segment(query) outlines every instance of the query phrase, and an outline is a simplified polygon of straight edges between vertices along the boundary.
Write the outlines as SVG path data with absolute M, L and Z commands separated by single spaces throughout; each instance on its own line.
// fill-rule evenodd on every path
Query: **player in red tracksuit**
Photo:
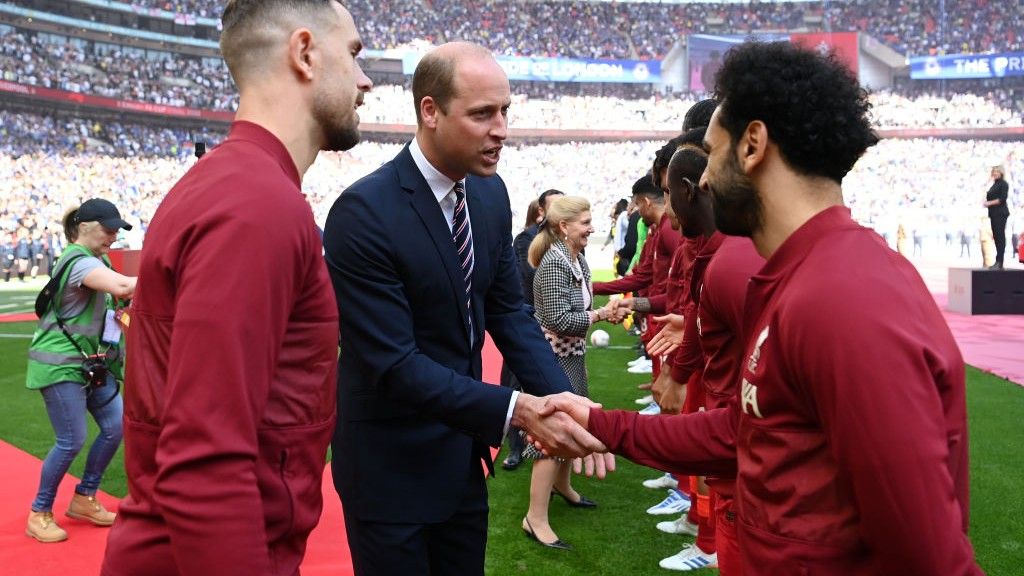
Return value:
M 621 278 L 607 282 L 594 282 L 593 287 L 594 295 L 607 295 L 642 291 L 644 296 L 653 297 L 664 293 L 669 269 L 672 256 L 680 242 L 680 235 L 672 230 L 670 218 L 666 212 L 662 193 L 646 175 L 635 183 L 633 189 L 633 198 L 643 219 L 650 227 L 639 261 L 631 273 Z M 649 321 L 641 340 L 645 343 L 656 333 L 656 327 Z M 657 376 L 660 366 L 659 360 L 652 358 L 653 368 L 653 378 Z
M 685 328 L 681 345 L 673 356 L 678 360 L 673 366 L 673 380 L 689 379 L 695 370 L 702 370 L 700 404 L 708 410 L 727 406 L 735 394 L 742 353 L 741 323 L 746 288 L 750 278 L 765 264 L 749 239 L 724 236 L 715 229 L 710 198 L 694 188 L 695 184 L 685 177 L 687 166 L 693 161 L 682 150 L 673 157 L 668 170 L 673 210 L 684 223 L 683 234 L 707 239 L 691 266 L 689 299 L 697 304 L 695 313 L 685 317 Z M 707 485 L 712 488 L 714 515 L 714 547 L 720 572 L 724 576 L 743 575 L 735 525 L 736 512 L 733 503 L 735 476 L 707 478 Z M 667 349 L 672 338 L 667 334 L 651 341 L 652 349 Z M 706 554 L 712 550 L 698 538 L 697 546 Z M 698 394 L 687 395 L 688 401 Z
M 736 392 L 743 347 L 741 326 L 745 292 L 750 279 L 764 264 L 764 260 L 756 251 L 752 243 L 746 238 L 726 237 L 704 272 L 701 302 L 698 312 L 701 344 L 706 358 L 702 382 L 705 396 L 705 406 L 708 410 L 727 407 Z M 734 504 L 735 488 L 735 476 L 707 477 L 707 484 L 712 488 L 714 501 L 716 548 L 721 576 L 743 575 L 736 525 L 737 510 Z
M 566 410 L 610 449 L 645 464 L 712 476 L 736 473 L 737 530 L 745 575 L 958 576 L 981 574 L 968 539 L 968 450 L 963 359 L 939 310 L 913 265 L 891 250 L 876 233 L 857 224 L 842 203 L 841 181 L 866 149 L 877 141 L 869 120 L 867 96 L 851 72 L 837 58 L 783 43 L 748 42 L 730 50 L 717 77 L 716 95 L 721 103 L 705 137 L 710 159 L 700 186 L 711 197 L 717 228 L 726 234 L 750 237 L 767 264 L 752 278 L 745 299 L 740 383 L 728 407 L 677 416 L 639 418 L 633 413 L 585 409 L 565 398 L 550 402 L 549 409 Z

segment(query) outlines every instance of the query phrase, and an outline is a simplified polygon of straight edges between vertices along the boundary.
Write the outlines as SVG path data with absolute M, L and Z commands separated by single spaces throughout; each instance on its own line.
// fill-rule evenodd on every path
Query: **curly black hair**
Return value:
M 839 183 L 869 146 L 877 144 L 878 138 L 870 124 L 868 94 L 858 83 L 853 73 L 832 53 L 824 55 L 784 42 L 747 42 L 729 50 L 716 77 L 715 97 L 720 103 L 718 120 L 730 135 L 733 143 L 737 143 L 750 122 L 760 120 L 766 125 L 769 137 L 777 144 L 784 158 L 793 169 L 802 174 L 826 177 Z

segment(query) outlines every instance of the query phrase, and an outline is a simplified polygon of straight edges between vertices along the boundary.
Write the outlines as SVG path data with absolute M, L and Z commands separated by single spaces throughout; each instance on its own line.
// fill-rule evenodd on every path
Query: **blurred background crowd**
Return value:
M 457 37 L 478 42 L 501 54 L 640 59 L 663 57 L 680 34 L 738 33 L 803 29 L 828 31 L 865 31 L 907 55 L 1021 50 L 1024 16 L 1019 3 L 978 0 L 939 3 L 932 0 L 894 0 L 878 1 L 711 3 L 602 2 L 579 0 L 504 1 L 499 0 L 349 0 L 348 4 L 368 47 L 381 49 L 401 46 L 419 40 L 438 41 Z M 193 16 L 219 18 L 224 1 L 193 1 L 129 0 L 129 4 Z
M 938 3 L 924 0 L 704 3 L 452 0 L 349 0 L 366 47 L 379 50 L 464 38 L 508 55 L 643 59 L 662 58 L 686 34 L 739 34 L 785 31 L 862 31 L 906 56 L 1022 50 L 1024 5 L 983 0 Z M 127 219 L 140 225 L 122 241 L 128 246 L 141 246 L 147 222 L 163 195 L 194 161 L 194 141 L 213 147 L 225 137 L 226 122 L 180 122 L 170 116 L 127 116 L 91 110 L 16 104 L 0 98 L 0 236 L 4 267 L 18 254 L 52 253 L 46 237 L 67 207 L 89 197 L 105 197 L 124 207 Z M 504 151 L 501 172 L 510 189 L 516 229 L 523 224 L 527 204 L 542 190 L 556 188 L 591 199 L 599 233 L 607 234 L 612 207 L 649 166 L 663 134 L 679 131 L 684 114 L 704 93 L 659 91 L 649 84 L 545 82 L 514 81 L 510 125 L 513 129 L 634 131 L 653 135 L 647 140 L 606 142 L 512 138 Z M 1023 152 L 1013 139 L 903 137 L 885 139 L 862 159 L 843 184 L 853 213 L 895 243 L 898 233 L 920 240 L 921 251 L 941 247 L 956 252 L 961 241 L 975 242 L 985 225 L 983 201 L 990 166 L 1003 163 L 1010 186 L 1010 234 L 1021 233 Z M 237 107 L 237 95 L 223 62 L 214 52 L 166 43 L 141 47 L 128 38 L 0 23 L 0 73 L 6 82 L 115 99 L 228 114 Z M 892 87 L 871 92 L 872 118 L 881 130 L 977 129 L 1003 131 L 1024 127 L 1024 77 L 978 80 L 918 81 L 898 77 Z M 392 156 L 409 130 L 367 136 L 364 143 L 346 154 L 322 154 L 302 185 L 319 222 L 344 187 Z M 414 125 L 411 91 L 400 74 L 379 77 L 360 112 L 364 125 Z M 223 1 L 131 0 L 122 11 L 161 10 L 192 19 L 219 18 Z M 184 38 L 200 27 L 174 28 Z M 36 0 L 17 0 L 11 4 L 36 7 Z

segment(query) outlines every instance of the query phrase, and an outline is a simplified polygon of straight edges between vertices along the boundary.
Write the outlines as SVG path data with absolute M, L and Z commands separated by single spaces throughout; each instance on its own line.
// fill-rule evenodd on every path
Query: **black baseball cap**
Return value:
M 96 198 L 84 201 L 79 208 L 76 217 L 76 222 L 85 222 L 96 221 L 108 229 L 115 229 L 122 228 L 126 230 L 131 230 L 133 226 L 122 219 L 120 213 L 113 203 L 103 199 Z

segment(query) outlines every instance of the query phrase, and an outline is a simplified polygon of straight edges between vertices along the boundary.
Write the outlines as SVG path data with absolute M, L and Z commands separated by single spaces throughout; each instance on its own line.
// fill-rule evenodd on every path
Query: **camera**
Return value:
M 106 385 L 107 376 L 109 370 L 104 357 L 100 356 L 90 356 L 84 360 L 81 369 L 87 384 L 90 388 L 98 388 Z

